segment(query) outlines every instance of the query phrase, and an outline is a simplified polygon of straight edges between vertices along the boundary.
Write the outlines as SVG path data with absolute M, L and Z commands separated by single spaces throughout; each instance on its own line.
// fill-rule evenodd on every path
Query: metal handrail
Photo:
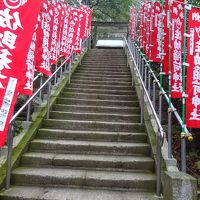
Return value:
M 34 99 L 43 89 L 46 85 L 48 85 L 48 89 L 47 108 L 47 115 L 46 113 L 47 119 L 49 118 L 50 104 L 51 83 L 51 80 L 57 75 L 59 71 L 61 71 L 63 67 L 68 62 L 66 61 L 70 60 L 69 71 L 69 83 L 70 81 L 71 72 L 70 69 L 71 63 L 75 57 L 73 54 L 66 59 L 65 60 L 56 70 L 40 87 L 27 101 L 13 116 L 10 121 L 10 125 L 9 129 L 7 142 L 8 144 L 7 164 L 6 171 L 6 189 L 9 189 L 10 185 L 11 167 L 11 162 L 13 146 L 13 136 L 14 122 L 16 119 L 21 113 L 25 108 L 30 106 L 30 104 Z M 87 48 L 89 49 L 91 45 L 91 35 L 82 42 L 82 49 Z M 35 82 L 41 75 L 42 74 L 38 74 L 34 79 Z
M 162 148 L 165 136 L 163 128 L 158 117 L 151 100 L 147 91 L 145 85 L 141 76 L 134 57 L 130 47 L 126 38 L 124 38 L 125 44 L 125 48 L 127 47 L 128 50 L 132 60 L 135 67 L 135 70 L 139 79 L 139 80 L 142 87 L 141 93 L 142 91 L 141 99 L 143 102 L 144 104 L 144 93 L 146 97 L 152 112 L 155 119 L 156 123 L 158 127 L 158 131 L 156 137 L 157 141 L 156 150 L 157 150 L 156 157 L 156 194 L 157 196 L 161 196 L 161 148 Z M 143 107 L 144 105 L 141 105 L 141 108 L 142 112 L 144 112 L 144 108 Z M 142 114 L 142 118 L 143 117 L 143 113 L 140 113 Z
M 149 71 L 151 74 L 154 80 L 157 85 L 161 90 L 161 92 L 163 95 L 166 101 L 169 103 L 169 98 L 166 92 L 161 85 L 158 79 L 152 69 L 150 68 L 148 63 L 149 63 L 145 57 L 143 53 L 139 54 L 141 55 L 148 66 L 149 67 Z M 183 122 L 179 114 L 173 104 L 172 102 L 171 105 L 170 104 L 172 111 L 173 113 L 174 111 L 174 114 L 179 124 L 184 130 L 187 136 L 191 136 L 191 134 L 187 128 L 188 127 L 183 126 L 185 127 L 182 127 Z M 139 52 L 141 52 L 141 51 L 138 45 L 136 44 L 135 44 L 137 49 L 138 49 Z
M 144 84 L 141 76 L 139 71 L 137 67 L 135 69 L 137 73 L 139 79 L 141 83 L 141 85 L 147 98 L 149 104 L 153 114 L 155 118 L 155 120 L 159 130 L 160 130 L 161 136 L 159 137 L 163 140 L 161 141 L 164 141 L 164 135 L 165 137 L 164 133 L 163 128 L 161 124 L 159 119 L 158 118 L 157 114 L 154 108 L 151 100 Z M 128 44 L 127 40 L 125 40 L 125 42 L 127 46 L 131 57 L 133 62 L 134 62 L 134 65 L 137 66 L 135 60 L 134 56 L 133 55 L 129 45 Z M 161 143 L 161 147 L 162 145 L 164 143 Z

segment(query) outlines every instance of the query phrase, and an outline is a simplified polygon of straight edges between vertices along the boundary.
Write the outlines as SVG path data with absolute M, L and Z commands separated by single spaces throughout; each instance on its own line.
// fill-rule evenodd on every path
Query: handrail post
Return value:
M 27 109 L 27 113 L 26 120 L 28 123 L 30 119 L 30 115 L 31 103 L 29 103 Z
M 43 81 L 43 75 L 41 75 L 40 80 L 40 89 L 42 87 Z M 40 99 L 42 99 L 42 90 L 40 90 L 39 95 Z
M 154 109 L 155 109 L 156 95 L 156 81 L 153 81 L 153 101 L 152 101 Z
M 141 87 L 141 106 L 140 104 L 141 108 L 141 116 L 140 123 L 142 124 L 144 121 L 144 91 Z
M 143 58 L 141 56 L 142 60 L 141 72 L 141 76 L 143 82 L 144 80 L 144 68 L 145 66 Z
M 185 137 L 182 137 L 181 140 L 181 170 L 182 172 L 186 172 L 186 141 Z
M 47 119 L 49 119 L 50 115 L 50 103 L 51 89 L 51 81 L 49 81 L 48 84 L 48 89 L 47 102 Z
M 60 78 L 62 81 L 63 75 L 63 67 L 61 67 L 60 72 Z M 62 64 L 62 57 L 61 59 L 61 66 Z
M 67 63 L 65 61 L 64 68 L 64 73 L 66 73 L 67 69 Z
M 57 74 L 55 74 L 54 79 L 54 85 L 58 84 L 57 83 Z M 58 67 L 57 66 L 56 64 L 55 66 L 55 71 L 56 71 Z
M 168 110 L 168 158 L 172 158 L 172 123 L 171 125 L 172 119 L 172 110 L 170 107 Z
M 162 125 L 162 94 L 160 91 L 159 98 L 159 119 Z
M 12 163 L 12 159 L 13 143 L 13 136 L 14 126 L 14 122 L 12 122 L 9 127 L 8 138 L 8 152 L 7 157 L 6 172 L 6 189 L 9 189 L 10 185 L 11 173 Z
M 148 75 L 148 93 L 151 98 L 151 74 L 149 70 Z
M 70 85 L 71 82 L 71 70 L 72 60 L 73 58 L 71 56 L 69 64 L 69 70 L 68 79 Z
M 161 145 L 160 136 L 160 132 L 159 129 L 157 134 L 156 138 L 157 136 L 156 145 L 157 152 L 156 155 L 156 194 L 158 197 L 161 196 Z
M 145 66 L 145 70 L 144 79 L 144 84 L 146 89 L 147 87 L 147 64 L 143 65 Z

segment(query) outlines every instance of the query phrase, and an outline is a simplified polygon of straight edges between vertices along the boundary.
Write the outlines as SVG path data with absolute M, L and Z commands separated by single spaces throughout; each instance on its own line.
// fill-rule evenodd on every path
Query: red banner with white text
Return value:
M 50 41 L 52 33 L 53 23 L 53 16 L 54 14 L 53 7 L 50 2 L 49 2 L 45 0 L 45 1 L 41 9 L 41 11 L 39 15 L 39 20 L 37 32 L 36 31 L 37 37 L 36 46 L 37 50 L 36 55 L 36 62 L 35 60 L 36 66 L 35 65 L 37 72 L 39 72 L 43 73 L 48 76 L 51 75 L 50 60 L 50 52 L 51 46 Z
M 182 98 L 182 53 L 183 49 L 184 33 L 184 5 L 180 3 L 174 1 L 171 7 L 171 53 L 170 58 L 171 56 L 171 97 L 174 98 Z
M 4 0 L 0 2 L 0 98 L 0 148 L 5 144 L 6 138 L 9 123 L 13 113 L 14 107 L 19 90 L 20 80 L 24 78 L 22 77 L 24 68 L 26 64 L 26 60 L 31 41 L 36 24 L 39 11 L 41 6 L 42 0 L 14 1 Z
M 162 40 L 161 39 L 159 29 L 161 25 L 161 19 L 162 7 L 160 3 L 159 2 L 155 2 L 152 9 L 152 25 L 151 46 L 151 52 L 150 59 L 154 62 L 160 62 L 160 57 L 161 49 L 159 48 L 161 45 Z
M 188 17 L 189 15 L 188 22 L 188 33 L 190 37 L 187 42 L 188 49 L 187 56 L 187 62 L 189 65 L 187 68 L 186 91 L 186 93 L 188 96 L 186 99 L 186 125 L 187 127 L 196 128 L 200 128 L 200 23 L 199 18 L 200 14 L 200 10 L 195 8 L 192 8 L 192 9 L 187 12 L 189 12 Z

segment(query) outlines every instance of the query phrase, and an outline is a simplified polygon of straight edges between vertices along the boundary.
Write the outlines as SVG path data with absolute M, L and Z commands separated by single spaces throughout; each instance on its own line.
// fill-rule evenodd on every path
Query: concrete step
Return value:
M 88 69 L 85 67 L 81 67 L 79 66 L 76 71 L 78 73 L 85 73 L 89 74 L 90 73 L 95 74 L 99 74 L 99 73 L 103 74 L 112 75 L 130 75 L 130 71 L 129 68 L 125 69 L 125 68 L 122 70 L 120 70 L 116 69 L 118 70 L 112 69 L 114 70 L 110 69 L 104 68 L 104 70 L 96 68 L 97 69 Z
M 130 68 L 128 67 L 127 66 L 127 65 L 122 66 L 118 66 L 102 65 L 89 65 L 81 64 L 77 69 L 77 70 L 80 69 L 80 70 L 83 69 L 89 71 L 87 70 L 95 71 L 112 72 L 110 71 L 117 72 L 130 72 Z
M 124 74 L 126 75 L 122 74 L 107 74 L 103 73 L 105 74 L 97 73 L 99 74 L 95 73 L 90 73 L 92 72 L 88 73 L 81 72 L 77 72 L 73 75 L 75 76 L 79 76 L 83 77 L 82 76 L 90 78 L 90 77 L 93 78 L 91 77 L 96 78 L 94 77 L 101 78 L 99 77 L 104 78 L 131 78 L 131 74 Z
M 123 90 L 121 91 L 126 90 L 133 90 L 131 91 L 135 92 L 135 88 L 131 86 L 126 85 L 128 86 L 112 85 L 102 85 L 98 84 L 100 85 L 82 83 L 83 84 L 76 83 L 72 83 L 68 86 L 71 88 L 75 88 L 82 89 L 80 88 L 89 89 L 105 90 L 115 90 L 119 91 Z
M 74 88 L 71 86 L 66 88 L 62 91 L 65 92 L 75 92 L 82 93 L 97 94 L 108 94 L 113 95 L 111 94 L 116 95 L 132 95 L 134 94 L 135 96 L 136 92 L 136 91 L 132 89 L 130 90 L 125 90 L 109 89 L 98 89 L 94 88 L 96 89 L 82 88 L 76 88 L 76 87 Z
M 31 142 L 30 146 L 30 150 L 33 151 L 39 152 L 62 153 L 67 153 L 90 154 L 94 154 L 119 155 L 149 155 L 150 153 L 150 145 L 146 143 L 142 143 L 112 142 L 92 141 L 88 141 L 60 140 L 35 139 Z
M 1 195 L 0 196 L 1 200 L 68 200 L 70 197 L 70 200 L 159 200 L 155 197 L 154 193 L 143 190 L 138 190 L 140 189 L 129 191 L 117 191 L 110 189 L 102 189 L 86 188 L 68 188 L 70 187 L 64 188 L 47 187 L 27 186 L 15 186 L 8 190 Z
M 92 84 L 99 85 L 106 85 L 111 86 L 109 85 L 124 86 L 129 86 L 129 88 L 132 84 L 132 81 L 129 81 L 125 80 L 127 81 L 111 80 L 113 81 L 108 80 L 102 81 L 96 80 L 84 79 L 80 80 L 76 78 L 77 79 L 73 79 L 73 76 L 71 82 L 73 84 L 85 84 L 94 85 Z
M 80 75 L 82 76 L 74 74 L 73 77 L 73 79 L 86 80 L 101 81 L 105 82 L 104 81 L 116 82 L 120 81 L 118 82 L 131 82 L 132 80 L 131 76 L 129 77 L 120 77 L 122 78 L 116 77 L 118 78 L 112 77 L 100 77 L 102 76 L 94 77 L 89 77 L 85 75 Z
M 140 108 L 138 107 L 119 106 L 98 106 L 76 105 L 68 105 L 60 104 L 56 104 L 54 105 L 53 106 L 53 110 L 56 111 L 60 111 L 75 112 L 79 112 L 83 113 L 88 112 L 93 112 L 104 113 L 106 112 L 114 114 L 140 114 Z
M 69 168 L 69 167 L 97 169 L 106 169 L 108 170 L 112 168 L 116 170 L 146 170 L 153 171 L 154 169 L 154 163 L 153 159 L 144 156 L 139 157 L 129 156 L 122 156 L 100 155 L 94 155 L 72 154 L 57 154 L 53 153 L 33 152 L 27 152 L 29 153 L 25 153 L 22 157 L 21 162 L 23 166 L 32 166 L 36 167 L 49 166 L 56 167 L 58 166 L 63 168 L 64 167 Z
M 49 120 L 45 119 L 47 120 L 44 120 L 43 125 L 45 128 L 49 128 L 69 130 L 88 130 L 95 131 L 95 130 L 99 131 L 126 132 L 143 132 L 144 130 L 144 125 L 139 123 L 112 122 L 104 121 L 96 121 L 70 120 L 49 119 L 47 119 Z
M 101 113 L 89 113 L 71 112 L 55 111 L 51 111 L 50 114 L 50 118 L 53 119 L 57 119 L 74 120 L 88 120 L 93 121 L 104 120 L 112 122 L 130 122 L 139 123 L 140 121 L 140 115 L 123 115 L 119 114 Z
M 87 170 L 69 169 L 55 168 L 33 168 L 29 167 L 25 168 L 22 167 L 17 169 L 12 172 L 12 183 L 16 185 L 31 185 L 50 186 L 55 185 L 63 187 L 72 186 L 83 186 L 81 185 L 92 187 L 90 186 L 95 186 L 96 188 L 107 187 L 115 188 L 136 189 L 146 189 L 152 192 L 155 188 L 156 183 L 155 179 L 155 175 L 151 173 L 139 172 L 140 173 L 122 172 L 109 171 Z
M 76 105 L 97 106 L 122 106 L 135 107 L 139 106 L 139 102 L 137 101 L 131 101 L 111 100 L 102 100 L 96 99 L 98 100 L 93 99 L 89 100 L 90 99 L 84 99 L 70 98 L 66 98 L 58 97 L 56 101 L 57 104 L 63 104 L 72 105 Z
M 115 63 L 119 62 L 120 63 L 127 62 L 127 58 L 125 57 L 119 57 L 121 58 L 117 57 L 112 58 L 114 57 L 108 57 L 104 58 L 106 57 L 100 59 L 97 57 L 87 57 L 82 61 L 89 62 L 90 62 L 105 63 L 103 62 L 107 63 L 108 62 L 113 63 L 111 62 Z
M 99 58 L 100 57 L 86 55 L 84 58 L 84 60 L 98 60 L 96 61 L 100 60 L 103 61 L 101 60 L 105 61 L 104 60 L 106 61 L 110 59 L 119 60 L 127 60 L 126 56 L 116 56 L 114 55 L 110 56 L 106 56 Z
M 97 57 L 99 59 L 106 57 L 111 57 L 109 58 L 118 57 L 125 57 L 125 52 L 121 51 L 121 52 L 114 51 L 116 52 L 108 51 L 105 49 L 104 48 L 102 52 L 96 51 L 89 52 L 86 56 L 87 57 L 93 57 L 93 58 Z
M 69 98 L 87 99 L 93 100 L 97 99 L 95 100 L 113 100 L 130 101 L 138 101 L 137 95 L 116 95 L 112 94 L 114 95 L 106 94 L 97 94 L 93 93 L 93 94 L 88 93 L 68 92 L 61 92 L 60 97 Z
M 106 51 L 106 53 L 102 53 L 100 54 L 95 52 L 95 53 L 90 54 L 90 53 L 84 58 L 88 59 L 86 58 L 91 58 L 100 60 L 105 58 L 109 60 L 112 59 L 116 59 L 114 58 L 119 59 L 120 58 L 124 59 L 125 55 L 124 53 L 121 54 L 120 52 L 120 54 L 116 52 L 114 56 L 114 54 L 110 54 L 108 51 L 108 55 Z
M 115 62 L 111 61 L 107 62 L 93 61 L 82 61 L 82 64 L 85 65 L 95 65 L 99 66 L 97 65 L 102 66 L 106 66 L 104 65 L 113 66 L 125 66 L 123 67 L 127 66 L 127 63 L 125 62 Z
M 41 139 L 45 139 L 56 140 L 56 139 L 63 140 L 76 140 L 80 141 L 82 140 L 86 141 L 90 141 L 119 142 L 123 142 L 132 143 L 130 142 L 139 143 L 146 143 L 147 141 L 147 134 L 143 132 L 128 132 L 130 133 L 124 132 L 111 132 L 95 131 L 91 131 L 77 130 L 79 131 L 73 130 L 66 130 L 52 129 L 48 129 L 42 128 L 38 130 L 37 138 Z
M 108 63 L 107 64 L 91 63 L 84 63 L 82 62 L 80 66 L 81 67 L 88 68 L 89 70 L 89 68 L 94 70 L 99 69 L 110 69 L 115 70 L 113 69 L 125 70 L 129 69 L 127 66 L 127 64 L 118 64 L 112 65 Z

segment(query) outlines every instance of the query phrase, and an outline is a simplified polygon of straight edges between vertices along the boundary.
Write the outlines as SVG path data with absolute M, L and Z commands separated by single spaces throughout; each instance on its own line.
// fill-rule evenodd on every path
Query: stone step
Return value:
M 130 75 L 130 71 L 129 68 L 121 70 L 111 69 L 104 68 L 102 71 L 101 67 L 99 70 L 98 68 L 94 69 L 88 69 L 85 67 L 81 67 L 79 66 L 76 70 L 77 73 L 85 73 L 90 74 L 88 73 L 96 74 L 100 74 L 98 73 L 109 75 Z
M 121 172 L 109 171 L 87 170 L 72 169 L 52 168 L 33 168 L 29 167 L 25 168 L 22 167 L 17 169 L 12 172 L 12 184 L 19 185 L 31 185 L 50 186 L 55 185 L 63 187 L 72 186 L 82 186 L 82 185 L 86 186 L 99 188 L 104 187 L 118 188 L 133 189 L 146 189 L 152 192 L 155 188 L 156 182 L 155 175 L 151 173 L 145 172 L 134 173 L 132 172 Z
M 53 105 L 53 110 L 58 111 L 78 112 L 83 112 L 81 113 L 89 112 L 93 112 L 104 113 L 106 112 L 114 114 L 140 114 L 140 108 L 138 107 L 133 107 L 123 106 L 119 107 L 109 106 L 97 106 L 75 105 L 70 105 L 57 104 Z
M 143 132 L 144 130 L 144 125 L 139 123 L 112 122 L 104 121 L 96 121 L 70 120 L 47 119 L 45 119 L 43 123 L 43 126 L 46 128 L 62 129 L 67 130 L 65 129 L 76 130 L 88 130 L 95 131 L 95 130 L 99 131 L 103 131 L 122 132 Z
M 111 94 L 116 95 L 131 95 L 136 94 L 135 90 L 131 89 L 132 90 L 125 90 L 109 89 L 98 89 L 94 88 L 96 89 L 82 88 L 76 88 L 76 87 L 74 88 L 71 86 L 66 88 L 62 91 L 65 92 L 75 92 L 82 93 L 97 94 L 106 94 L 113 95 Z
M 118 81 L 120 80 L 112 81 L 114 80 L 110 81 L 111 80 L 101 81 L 94 80 L 84 79 L 81 80 L 77 79 L 73 79 L 73 76 L 71 82 L 73 84 L 82 84 L 95 85 L 93 84 L 98 85 L 106 85 L 110 86 L 112 85 L 121 86 L 125 87 L 126 86 L 130 87 L 132 85 L 132 81 Z
M 108 66 L 106 65 L 111 66 L 125 66 L 123 67 L 127 66 L 127 62 L 116 62 L 110 61 L 112 62 L 107 62 L 93 61 L 82 61 L 81 63 L 84 65 L 95 65 L 99 66 L 97 65 L 102 66 L 106 66 L 104 65 Z
M 112 94 L 114 95 L 106 94 L 98 94 L 92 93 L 94 94 L 86 93 L 70 92 L 61 92 L 60 97 L 69 98 L 87 99 L 91 99 L 95 100 L 93 99 L 100 100 L 113 100 L 130 101 L 138 101 L 137 95 L 116 95 Z
M 130 133 L 124 132 L 111 132 L 95 131 L 91 131 L 77 130 L 79 131 L 73 130 L 66 130 L 52 129 L 48 129 L 42 128 L 38 130 L 37 138 L 44 139 L 48 139 L 53 140 L 57 139 L 62 140 L 79 140 L 90 141 L 119 142 L 124 142 L 131 143 L 129 142 L 139 143 L 143 143 L 147 142 L 147 134 L 143 132 L 138 133 L 128 132 Z
M 113 100 L 102 100 L 96 99 L 98 100 L 90 99 L 92 100 L 86 99 L 69 98 L 64 98 L 58 97 L 56 101 L 57 104 L 62 104 L 73 105 L 77 105 L 98 106 L 122 106 L 135 107 L 139 106 L 139 102 L 137 101 L 129 101 Z
M 59 153 L 65 153 L 92 154 L 98 154 L 115 155 L 134 155 L 138 154 L 138 156 L 141 155 L 149 155 L 150 153 L 150 145 L 146 143 L 141 143 L 119 142 L 115 142 L 93 141 L 88 141 L 80 140 L 82 141 L 74 140 L 58 140 L 39 139 L 35 139 L 31 142 L 30 146 L 30 150 L 33 151 L 39 152 L 44 151 L 42 152 Z
M 53 119 L 57 119 L 74 120 L 89 120 L 91 121 L 104 120 L 112 122 L 130 122 L 139 123 L 140 121 L 140 115 L 123 115 L 119 114 L 101 113 L 89 113 L 71 112 L 55 111 L 51 111 L 50 114 L 50 118 Z
M 132 80 L 131 76 L 129 77 L 120 77 L 122 78 L 118 77 L 100 77 L 102 76 L 94 77 L 90 77 L 83 75 L 79 76 L 81 75 L 78 75 L 74 74 L 73 77 L 73 79 L 86 80 L 100 81 L 104 82 L 105 81 L 109 81 L 113 83 L 116 82 L 131 82 Z
M 131 78 L 131 74 L 124 74 L 126 75 L 120 74 L 116 74 L 118 75 L 114 74 L 112 74 L 108 75 L 110 74 L 107 74 L 103 73 L 105 74 L 97 73 L 99 74 L 95 73 L 91 73 L 91 72 L 89 73 L 81 72 L 77 72 L 73 75 L 75 76 L 79 76 L 83 77 L 82 76 L 90 78 L 96 77 L 99 78 L 112 78 L 110 79 L 117 78 Z
M 130 69 L 127 67 L 127 64 L 119 64 L 121 63 L 117 64 L 112 64 L 108 63 L 104 64 L 98 63 L 93 62 L 95 63 L 83 62 L 82 61 L 81 66 L 85 66 L 89 68 L 96 69 L 96 68 L 100 69 L 98 68 L 114 69 L 116 68 L 116 69 L 120 68 L 118 69 L 128 69 L 126 68 Z
M 63 167 L 89 168 L 98 169 L 112 169 L 110 168 L 121 170 L 146 170 L 153 171 L 154 169 L 154 162 L 151 158 L 143 156 L 143 157 L 126 156 L 122 156 L 100 155 L 94 155 L 72 154 L 58 154 L 52 153 L 32 152 L 28 152 L 30 153 L 25 153 L 22 157 L 21 162 L 23 166 L 33 166 L 38 167 L 42 166 Z
M 115 62 L 113 63 L 122 62 L 127 62 L 127 58 L 125 57 L 119 57 L 121 58 L 117 57 L 114 57 L 114 58 L 110 56 L 111 57 L 103 57 L 99 59 L 98 57 L 84 57 L 86 58 L 82 61 L 89 62 L 98 62 L 96 63 L 100 62 L 98 63 L 104 62 L 102 63 L 107 62 L 111 62 L 109 63 Z
M 80 188 L 68 188 L 70 187 L 64 188 L 60 187 L 58 188 L 54 187 L 50 187 L 24 186 L 15 186 L 11 188 L 13 189 L 8 190 L 1 195 L 0 193 L 0 199 L 3 200 L 68 200 L 70 197 L 70 200 L 158 200 L 153 192 L 152 193 L 144 190 L 121 191 L 112 190 L 106 189 L 102 189 L 87 188 L 87 189 L 82 187 Z
M 68 86 L 71 88 L 78 88 L 82 89 L 80 88 L 89 89 L 95 89 L 99 90 L 97 89 L 104 90 L 119 90 L 117 91 L 123 90 L 121 91 L 126 90 L 133 90 L 131 91 L 135 92 L 135 88 L 131 86 L 126 85 L 128 86 L 112 85 L 100 85 L 99 83 L 99 85 L 83 83 L 82 84 L 76 83 L 72 83 Z
M 89 71 L 89 70 L 94 71 L 113 72 L 130 72 L 130 68 L 128 67 L 127 66 L 127 65 L 122 66 L 118 66 L 102 65 L 87 65 L 81 64 L 77 69 L 77 70 L 79 69 L 83 69 Z
M 125 56 L 125 54 L 123 53 L 117 53 L 119 52 L 111 53 L 107 52 L 101 53 L 99 54 L 98 52 L 95 52 L 87 54 L 86 58 L 92 58 L 90 57 L 95 58 L 97 58 L 99 61 L 102 57 L 103 58 L 111 59 L 118 58 L 116 59 L 121 58 L 123 59 Z

